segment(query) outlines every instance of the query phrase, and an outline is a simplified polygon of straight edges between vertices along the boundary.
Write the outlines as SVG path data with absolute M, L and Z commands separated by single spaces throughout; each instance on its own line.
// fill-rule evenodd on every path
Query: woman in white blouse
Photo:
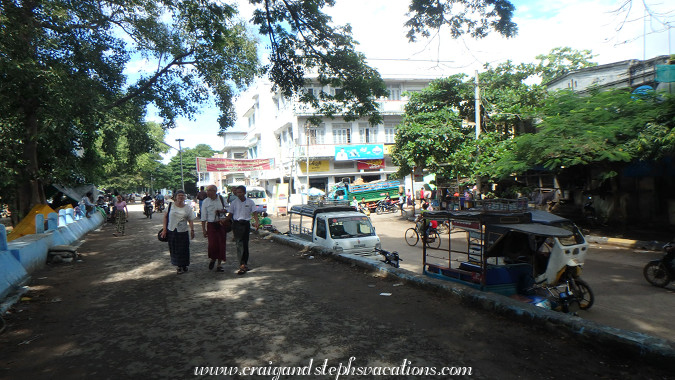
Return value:
M 177 273 L 181 274 L 188 271 L 188 267 L 190 263 L 190 248 L 189 250 L 190 239 L 194 239 L 195 235 L 193 221 L 197 217 L 190 206 L 186 204 L 186 193 L 182 190 L 177 190 L 174 195 L 175 201 L 169 207 L 169 212 L 166 213 L 164 218 L 162 236 L 168 236 L 168 241 L 172 266 L 173 265 L 177 267 Z

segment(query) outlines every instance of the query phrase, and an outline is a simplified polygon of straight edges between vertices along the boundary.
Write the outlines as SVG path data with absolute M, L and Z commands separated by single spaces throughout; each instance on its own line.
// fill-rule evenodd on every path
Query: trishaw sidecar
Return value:
M 424 273 L 433 277 L 458 282 L 485 291 L 497 293 L 566 312 L 590 308 L 593 302 L 593 294 L 588 285 L 579 278 L 588 248 L 588 244 L 576 226 L 569 220 L 541 211 L 527 210 L 527 202 L 521 201 L 493 200 L 484 202 L 478 209 L 428 212 L 424 214 L 424 218 L 439 221 L 448 220 L 453 228 L 449 231 L 448 250 L 433 250 L 423 244 L 423 261 Z

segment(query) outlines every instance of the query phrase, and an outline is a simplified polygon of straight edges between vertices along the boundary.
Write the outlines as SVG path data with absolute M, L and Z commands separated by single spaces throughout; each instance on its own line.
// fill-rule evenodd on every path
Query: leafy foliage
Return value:
M 557 77 L 564 75 L 572 71 L 587 67 L 592 67 L 598 65 L 590 60 L 595 57 L 590 50 L 575 50 L 569 47 L 558 47 L 551 50 L 548 54 L 535 56 L 540 61 L 537 67 L 537 71 L 541 74 L 542 79 L 542 83 L 546 83 Z
M 568 91 L 561 91 L 550 96 L 542 109 L 542 122 L 538 125 L 536 134 L 526 134 L 516 138 L 514 148 L 511 154 L 498 164 L 505 171 L 521 172 L 540 166 L 553 171 L 559 171 L 563 168 L 581 165 L 591 165 L 602 168 L 607 176 L 615 175 L 618 168 L 633 160 L 643 160 L 656 159 L 675 152 L 673 143 L 675 120 L 675 103 L 671 97 L 662 98 L 653 93 L 645 96 L 635 97 L 626 89 L 592 93 L 590 96 L 584 96 Z
M 332 117 L 340 115 L 347 121 L 368 117 L 371 124 L 378 124 L 381 120 L 375 100 L 388 94 L 386 87 L 378 72 L 365 63 L 365 55 L 355 51 L 356 42 L 351 36 L 350 25 L 330 27 L 331 18 L 320 10 L 325 6 L 333 6 L 334 0 L 289 1 L 251 0 L 249 2 L 262 6 L 254 12 L 253 23 L 259 26 L 260 34 L 268 36 L 271 49 L 271 66 L 268 73 L 276 87 L 287 97 L 302 91 L 308 82 L 305 77 L 307 71 L 316 76 L 316 80 L 322 87 L 329 86 L 339 90 L 332 93 L 322 91 L 318 94 L 306 92 L 301 96 L 301 100 L 314 108 L 316 113 Z M 318 125 L 320 117 L 310 119 Z
M 466 33 L 475 38 L 483 38 L 492 30 L 506 37 L 514 37 L 517 33 L 517 27 L 512 19 L 515 8 L 511 2 L 506 0 L 412 0 L 409 9 L 409 13 L 412 17 L 405 23 L 409 30 L 407 34 L 410 41 L 415 41 L 418 35 L 428 38 L 431 34 L 429 29 L 438 31 L 444 26 L 449 26 L 452 38 L 458 38 Z

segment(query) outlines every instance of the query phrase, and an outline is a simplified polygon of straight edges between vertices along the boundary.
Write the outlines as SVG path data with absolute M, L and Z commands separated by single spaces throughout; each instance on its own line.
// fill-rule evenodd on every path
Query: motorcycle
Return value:
M 144 215 L 146 215 L 146 218 L 152 218 L 153 208 L 152 200 L 146 200 L 144 206 Z
M 163 212 L 165 207 L 164 202 L 164 200 L 155 200 L 155 212 Z
M 643 274 L 646 280 L 652 285 L 659 287 L 666 287 L 670 282 L 675 281 L 675 239 L 662 247 L 666 254 L 660 259 L 651 261 L 646 264 L 643 270 Z
M 380 200 L 377 205 L 376 208 L 376 213 L 379 215 L 383 213 L 395 212 L 399 211 L 399 209 L 397 203 L 393 202 L 390 199 L 389 201 L 385 200 Z

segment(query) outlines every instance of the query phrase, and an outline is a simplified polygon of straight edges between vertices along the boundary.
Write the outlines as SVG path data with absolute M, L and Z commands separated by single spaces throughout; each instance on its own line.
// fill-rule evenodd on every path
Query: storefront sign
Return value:
M 384 159 L 378 159 L 374 160 L 361 160 L 357 161 L 357 169 L 359 170 L 363 170 L 384 169 L 385 167 L 385 163 Z
M 314 161 L 309 161 L 309 172 L 326 172 L 330 171 L 329 166 L 329 161 L 325 160 L 318 160 Z M 307 163 L 302 161 L 298 161 L 298 167 L 302 173 L 307 173 Z
M 338 161 L 379 159 L 384 158 L 384 151 L 383 144 L 365 144 L 363 145 L 339 145 L 335 146 L 335 160 Z

